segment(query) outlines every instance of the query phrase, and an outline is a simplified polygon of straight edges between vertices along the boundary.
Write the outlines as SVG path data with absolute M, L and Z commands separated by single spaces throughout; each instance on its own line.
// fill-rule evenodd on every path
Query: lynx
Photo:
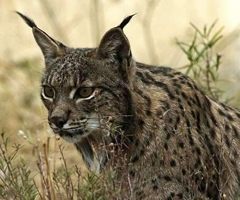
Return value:
M 122 193 L 121 199 L 236 199 L 240 194 L 240 112 L 207 96 L 203 92 L 190 78 L 179 72 L 167 67 L 153 66 L 137 62 L 133 59 L 129 42 L 123 30 L 133 16 L 126 17 L 120 25 L 109 30 L 103 37 L 97 48 L 70 48 L 51 37 L 37 26 L 30 18 L 18 12 L 20 16 L 32 29 L 34 37 L 44 56 L 46 68 L 41 83 L 41 98 L 48 111 L 48 121 L 53 132 L 59 135 L 68 142 L 73 143 L 80 152 L 88 168 L 97 173 L 102 173 L 109 165 L 113 166 L 118 164 L 119 168 L 125 166 L 126 173 L 119 171 L 118 179 L 128 178 L 131 186 Z

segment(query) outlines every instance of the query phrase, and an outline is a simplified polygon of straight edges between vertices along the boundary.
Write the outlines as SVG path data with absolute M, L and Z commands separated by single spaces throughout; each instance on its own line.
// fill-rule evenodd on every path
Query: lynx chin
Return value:
M 240 194 L 240 112 L 205 95 L 202 90 L 190 78 L 179 72 L 167 67 L 153 66 L 137 62 L 133 59 L 130 44 L 123 30 L 133 16 L 126 17 L 120 25 L 113 28 L 106 32 L 97 48 L 71 48 L 54 39 L 36 25 L 33 20 L 18 12 L 17 13 L 31 28 L 35 39 L 43 54 L 46 66 L 41 84 L 41 98 L 48 111 L 48 122 L 53 131 L 67 141 L 74 144 L 82 156 L 88 168 L 98 173 L 103 173 L 110 166 L 117 170 L 119 180 L 128 180 L 130 187 L 123 184 L 122 188 L 126 187 L 120 199 L 159 199 L 163 200 L 178 199 L 236 199 Z

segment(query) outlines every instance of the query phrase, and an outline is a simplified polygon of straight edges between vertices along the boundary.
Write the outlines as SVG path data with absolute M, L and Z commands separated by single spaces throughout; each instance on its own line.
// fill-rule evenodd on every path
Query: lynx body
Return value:
M 118 26 L 109 30 L 103 37 L 98 48 L 80 49 L 70 48 L 57 41 L 36 26 L 32 20 L 22 14 L 18 13 L 32 29 L 36 41 L 44 55 L 46 67 L 42 80 L 41 98 L 49 113 L 48 118 L 49 124 L 53 131 L 66 140 L 74 144 L 81 153 L 86 164 L 89 168 L 97 173 L 103 172 L 109 165 L 114 166 L 119 170 L 119 179 L 127 177 L 131 186 L 127 188 L 121 198 L 125 199 L 234 199 L 240 194 L 240 112 L 210 98 L 188 77 L 179 72 L 167 67 L 152 66 L 136 62 L 133 58 L 128 40 L 123 32 L 124 26 L 128 23 L 132 16 L 128 17 Z M 125 166 L 125 172 L 120 171 Z

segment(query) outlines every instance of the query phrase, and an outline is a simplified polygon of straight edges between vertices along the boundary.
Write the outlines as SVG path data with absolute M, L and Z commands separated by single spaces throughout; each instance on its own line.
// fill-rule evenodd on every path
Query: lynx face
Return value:
M 121 75 L 118 70 L 118 63 L 107 63 L 96 58 L 95 57 L 96 49 L 88 49 L 80 50 L 68 49 L 65 55 L 57 59 L 51 63 L 51 66 L 46 69 L 42 82 L 41 97 L 45 106 L 48 110 L 48 120 L 50 126 L 54 132 L 70 142 L 76 143 L 81 141 L 81 139 L 90 135 L 96 138 L 101 138 L 102 135 L 107 133 L 109 128 L 110 128 L 107 123 L 111 117 L 111 121 L 115 126 L 124 125 L 124 116 L 128 115 L 127 95 L 125 91 L 127 87 L 123 80 Z M 119 102 L 123 102 L 123 106 Z
M 90 49 L 76 49 L 70 48 L 52 38 L 46 33 L 37 27 L 33 20 L 17 12 L 32 29 L 34 37 L 44 56 L 46 68 L 42 80 L 41 97 L 45 106 L 48 110 L 48 118 L 49 124 L 54 133 L 58 134 L 67 141 L 75 144 L 77 148 L 81 153 L 88 167 L 98 172 L 102 162 L 106 162 L 106 151 L 98 151 L 96 156 L 93 152 L 93 146 L 97 147 L 100 143 L 104 144 L 114 142 L 119 139 L 119 135 L 111 133 L 111 127 L 120 127 L 123 131 L 131 121 L 127 116 L 132 116 L 131 91 L 131 81 L 130 80 L 133 76 L 135 63 L 131 56 L 131 52 L 129 43 L 123 31 L 124 26 L 129 22 L 132 16 L 127 17 L 120 25 L 109 30 L 103 37 L 98 48 Z

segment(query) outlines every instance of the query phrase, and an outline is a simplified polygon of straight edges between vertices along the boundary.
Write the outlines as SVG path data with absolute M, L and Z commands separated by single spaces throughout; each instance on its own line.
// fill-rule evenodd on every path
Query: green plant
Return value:
M 190 42 L 183 42 L 176 40 L 178 45 L 187 57 L 189 64 L 183 67 L 186 68 L 186 74 L 192 76 L 199 86 L 200 85 L 207 94 L 216 99 L 219 99 L 222 95 L 223 91 L 216 86 L 219 81 L 219 69 L 221 62 L 221 54 L 214 52 L 214 48 L 218 42 L 222 39 L 223 35 L 222 36 L 222 31 L 224 27 L 222 27 L 215 32 L 214 29 L 216 25 L 217 21 L 215 21 L 209 28 L 206 24 L 202 30 L 201 30 L 193 24 L 191 22 L 191 25 L 195 32 L 194 36 Z

